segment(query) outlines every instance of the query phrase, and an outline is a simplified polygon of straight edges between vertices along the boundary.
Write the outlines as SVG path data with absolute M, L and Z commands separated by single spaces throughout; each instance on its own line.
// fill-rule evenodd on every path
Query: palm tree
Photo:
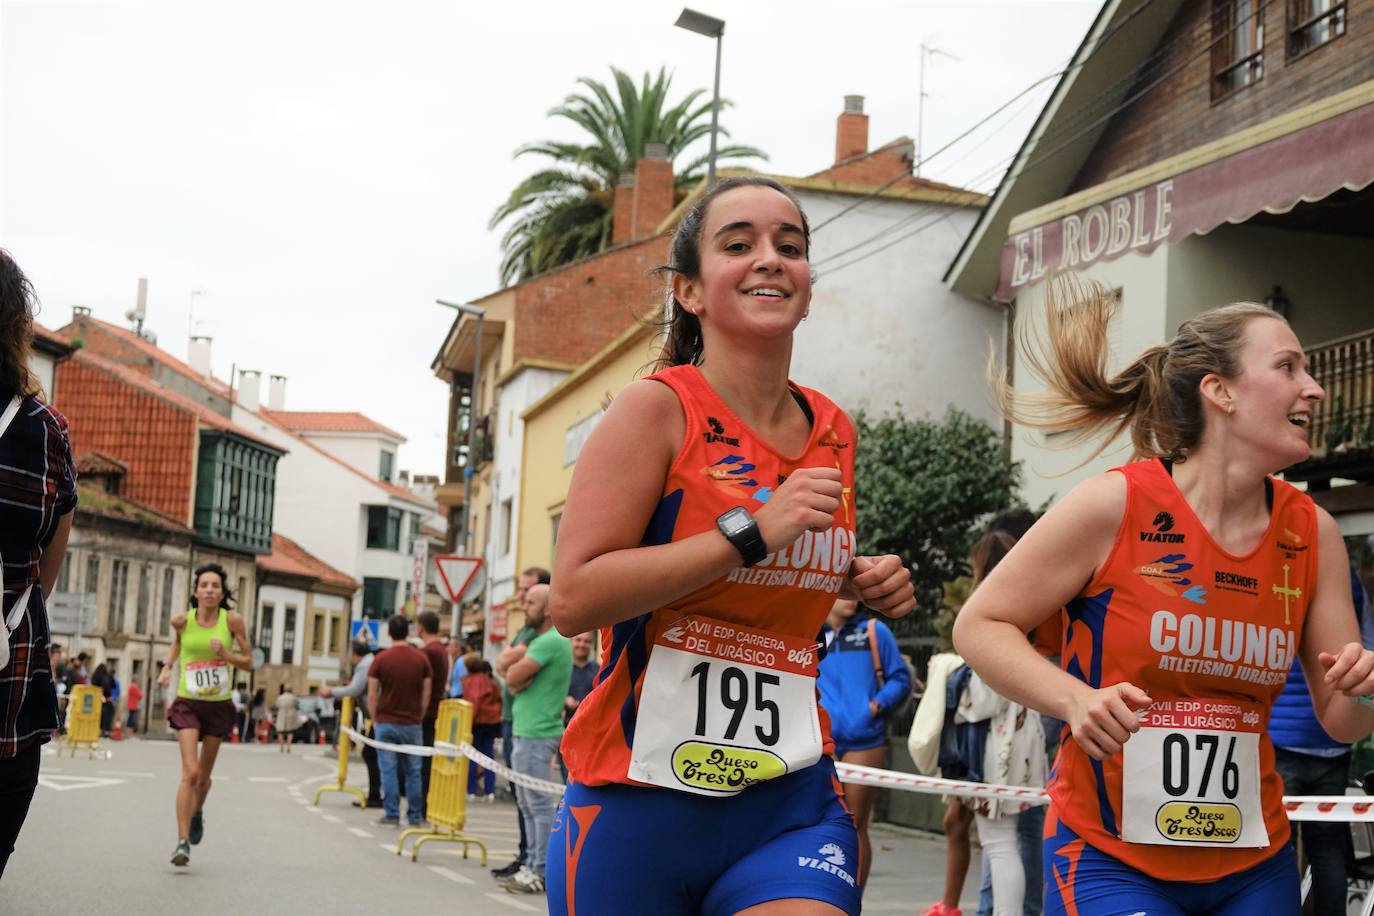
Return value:
M 611 245 L 614 189 L 621 174 L 633 171 L 648 143 L 663 143 L 674 168 L 676 188 L 681 192 L 702 180 L 708 156 L 705 152 L 679 167 L 675 162 L 688 146 L 709 135 L 711 102 L 702 89 L 692 90 L 670 107 L 667 99 L 672 77 L 662 68 L 654 80 L 647 71 L 639 87 L 626 73 L 612 66 L 614 89 L 586 76 L 577 81 L 586 90 L 568 96 L 548 114 L 574 122 L 590 136 L 589 144 L 545 140 L 527 144 L 516 150 L 515 157 L 532 154 L 548 157 L 553 163 L 522 181 L 491 217 L 490 229 L 513 217 L 502 239 L 501 281 L 506 286 L 542 272 L 600 252 Z M 768 159 L 763 152 L 750 146 L 730 145 L 717 149 L 717 160 L 753 158 Z M 722 98 L 721 109 L 731 104 Z M 728 136 L 723 126 L 718 133 Z

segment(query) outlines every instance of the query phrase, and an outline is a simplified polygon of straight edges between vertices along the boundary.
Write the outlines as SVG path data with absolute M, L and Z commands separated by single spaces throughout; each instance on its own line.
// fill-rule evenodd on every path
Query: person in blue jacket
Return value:
M 1283 778 L 1285 795 L 1343 795 L 1347 785 L 1352 756 L 1350 746 L 1336 741 L 1327 734 L 1317 720 L 1300 663 L 1295 661 L 1281 694 L 1274 703 L 1268 729 L 1276 753 L 1276 769 Z M 1346 911 L 1347 857 L 1350 837 L 1348 824 L 1341 822 L 1304 822 L 1298 826 L 1303 847 L 1311 868 L 1313 913 L 1317 916 L 1342 916 Z M 1353 569 L 1351 579 L 1353 601 L 1364 647 L 1374 649 L 1374 622 L 1371 618 L 1370 601 Z
M 901 706 L 911 694 L 913 681 L 888 625 L 868 614 L 858 614 L 858 602 L 841 598 L 834 603 L 822 633 L 826 651 L 819 667 L 818 686 L 821 704 L 829 714 L 837 761 L 872 767 L 887 766 L 886 720 L 889 713 Z M 871 862 L 868 826 L 877 788 L 850 784 L 845 786 L 845 799 L 857 827 L 860 851 L 859 884 L 865 885 Z

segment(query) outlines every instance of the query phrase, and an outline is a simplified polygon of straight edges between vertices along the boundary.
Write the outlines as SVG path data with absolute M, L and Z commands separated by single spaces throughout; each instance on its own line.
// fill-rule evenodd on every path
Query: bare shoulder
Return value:
M 231 630 L 242 632 L 246 632 L 246 624 L 244 616 L 240 612 L 234 611 L 229 611 L 227 615 L 227 623 Z
M 630 440 L 642 448 L 650 436 L 661 443 L 670 454 L 676 454 L 685 434 L 686 420 L 681 404 L 673 390 L 661 382 L 644 379 L 633 382 L 615 396 L 591 437 L 600 444 L 610 441 Z
M 1073 487 L 1066 496 L 1047 513 L 1046 518 L 1054 516 L 1058 522 L 1085 526 L 1095 534 L 1107 529 L 1114 533 L 1125 513 L 1127 500 L 1127 483 L 1123 474 L 1108 472 L 1092 476 Z

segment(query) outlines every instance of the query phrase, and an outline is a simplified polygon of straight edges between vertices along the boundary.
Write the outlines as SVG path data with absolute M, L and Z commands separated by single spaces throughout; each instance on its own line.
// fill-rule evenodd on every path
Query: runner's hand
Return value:
M 164 666 L 160 673 L 158 674 L 157 681 L 158 686 L 165 689 L 170 685 L 170 666 Z
M 217 638 L 211 638 L 209 643 L 211 651 L 218 657 L 223 658 L 224 656 L 224 647 L 222 641 Z
M 890 618 L 900 618 L 911 612 L 917 606 L 910 571 L 895 554 L 876 557 L 857 556 L 853 558 L 848 572 L 849 578 L 847 583 L 857 598 L 870 608 L 879 612 Z
M 834 525 L 834 513 L 839 510 L 843 491 L 843 477 L 840 469 L 825 467 L 798 469 L 774 492 L 769 500 L 754 515 L 766 548 L 770 554 L 790 545 L 806 531 L 821 532 L 828 530 Z
M 1139 730 L 1140 724 L 1137 713 L 1142 712 L 1153 703 L 1146 691 L 1126 682 L 1095 690 L 1089 689 L 1074 697 L 1068 720 L 1074 738 L 1088 755 L 1096 760 L 1102 760 L 1119 753 L 1131 734 Z
M 1360 643 L 1352 642 L 1347 644 L 1336 654 L 1324 652 L 1319 653 L 1319 662 L 1326 670 L 1324 682 L 1332 688 L 1352 697 L 1374 693 L 1374 652 L 1363 648 Z

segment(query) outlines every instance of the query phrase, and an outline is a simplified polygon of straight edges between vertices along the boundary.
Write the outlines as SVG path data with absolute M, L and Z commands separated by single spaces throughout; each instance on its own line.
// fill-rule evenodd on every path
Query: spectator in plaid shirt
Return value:
M 66 420 L 38 399 L 39 386 L 27 368 L 32 334 L 34 296 L 31 286 L 9 254 L 0 249 L 0 418 L 13 405 L 9 422 L 0 435 L 0 559 L 3 563 L 3 614 L 9 630 L 8 663 L 0 672 L 0 878 L 12 851 L 37 785 L 41 746 L 60 723 L 48 652 L 49 632 L 45 601 L 55 584 L 65 551 L 77 497 Z

